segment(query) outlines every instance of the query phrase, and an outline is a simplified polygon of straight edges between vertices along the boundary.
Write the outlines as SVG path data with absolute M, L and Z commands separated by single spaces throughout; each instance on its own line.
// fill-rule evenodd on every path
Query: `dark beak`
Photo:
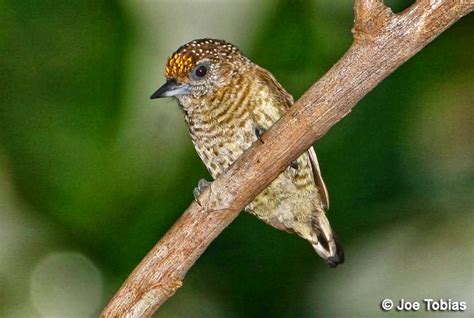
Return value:
M 150 99 L 154 99 L 158 98 L 175 96 L 177 95 L 181 95 L 189 93 L 189 86 L 185 84 L 181 85 L 177 83 L 175 79 L 170 79 L 163 85 L 154 93 L 151 95 Z

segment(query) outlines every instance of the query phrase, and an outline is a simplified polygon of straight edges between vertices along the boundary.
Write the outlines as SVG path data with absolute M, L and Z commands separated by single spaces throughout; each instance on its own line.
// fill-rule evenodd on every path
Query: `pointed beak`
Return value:
M 174 79 L 170 79 L 163 85 L 154 93 L 151 95 L 150 99 L 153 99 L 165 97 L 169 97 L 173 96 L 186 94 L 190 93 L 189 86 L 186 84 L 177 84 L 176 80 Z

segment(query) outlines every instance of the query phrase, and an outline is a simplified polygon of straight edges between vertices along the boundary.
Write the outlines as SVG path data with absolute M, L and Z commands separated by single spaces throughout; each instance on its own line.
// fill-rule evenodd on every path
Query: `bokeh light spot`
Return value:
M 102 301 L 103 286 L 101 274 L 98 268 L 87 258 L 82 254 L 71 252 L 54 252 L 39 261 L 31 274 L 30 291 L 33 304 L 43 317 L 87 317 L 92 315 L 97 312 L 98 308 Z

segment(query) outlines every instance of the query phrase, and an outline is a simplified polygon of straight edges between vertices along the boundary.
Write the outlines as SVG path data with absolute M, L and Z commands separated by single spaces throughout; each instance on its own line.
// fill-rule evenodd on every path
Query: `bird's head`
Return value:
M 239 49 L 230 43 L 221 40 L 205 39 L 198 39 L 190 42 L 182 46 L 171 55 L 166 64 L 165 71 L 166 83 L 159 88 L 151 97 L 150 99 L 175 96 L 179 101 L 188 98 L 196 99 L 203 98 L 229 83 L 235 75 L 245 70 L 248 59 L 242 55 Z

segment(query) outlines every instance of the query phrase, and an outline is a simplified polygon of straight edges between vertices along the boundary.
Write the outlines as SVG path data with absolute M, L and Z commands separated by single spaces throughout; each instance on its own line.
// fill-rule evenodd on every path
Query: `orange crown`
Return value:
M 168 60 L 165 70 L 165 74 L 166 78 L 185 77 L 191 71 L 194 66 L 194 58 L 192 54 L 186 53 L 174 53 Z

